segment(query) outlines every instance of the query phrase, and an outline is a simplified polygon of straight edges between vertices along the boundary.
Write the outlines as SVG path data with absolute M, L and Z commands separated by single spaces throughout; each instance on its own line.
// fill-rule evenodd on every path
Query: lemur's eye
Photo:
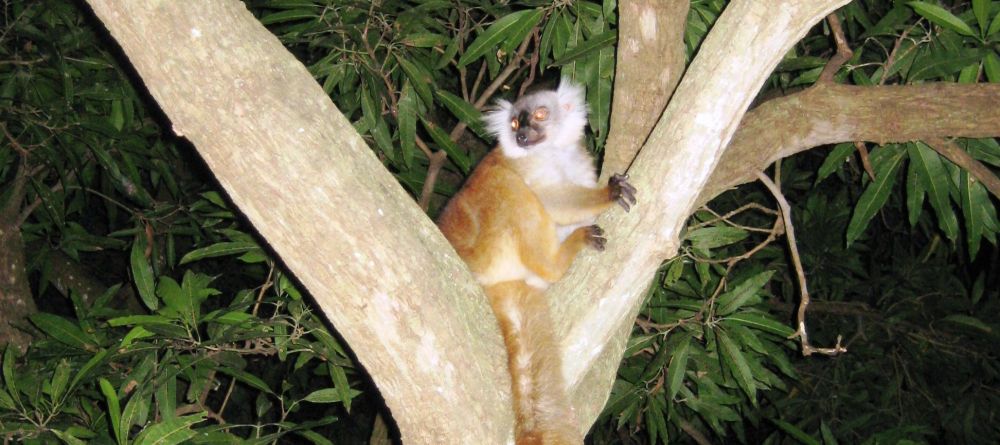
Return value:
M 534 111 L 533 115 L 533 119 L 537 121 L 543 121 L 547 119 L 549 113 L 548 109 L 544 107 L 540 107 Z
M 515 131 L 519 129 L 519 122 L 517 118 L 513 118 L 515 119 L 512 119 L 510 124 L 513 131 L 514 129 Z

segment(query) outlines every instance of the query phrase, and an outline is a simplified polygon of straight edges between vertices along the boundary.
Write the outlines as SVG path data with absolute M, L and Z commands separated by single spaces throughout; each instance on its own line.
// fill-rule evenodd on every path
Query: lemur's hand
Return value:
M 617 174 L 613 174 L 609 181 L 609 190 L 610 198 L 618 203 L 625 211 L 629 211 L 631 207 L 636 201 L 635 195 L 637 190 L 627 181 L 627 175 Z

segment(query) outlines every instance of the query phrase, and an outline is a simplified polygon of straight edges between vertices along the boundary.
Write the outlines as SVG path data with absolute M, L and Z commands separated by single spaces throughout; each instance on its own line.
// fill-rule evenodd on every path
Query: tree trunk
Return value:
M 25 253 L 23 240 L 19 228 L 7 223 L 0 214 L 0 272 L 0 330 L 0 348 L 5 345 L 10 345 L 24 351 L 33 339 L 29 333 L 28 316 L 37 312 L 27 277 Z
M 0 202 L 0 347 L 10 345 L 24 351 L 33 339 L 29 333 L 28 316 L 38 311 L 33 299 L 27 275 L 25 247 L 20 230 L 21 204 L 24 198 L 27 179 L 27 156 L 22 153 L 18 169 L 13 180 L 11 189 L 4 202 Z M 17 143 L 11 138 L 11 144 Z
M 503 346 L 482 292 L 440 234 L 380 163 L 305 70 L 237 1 L 169 2 L 90 0 L 174 125 L 175 131 L 191 140 L 238 207 L 303 284 L 349 344 L 382 392 L 406 443 L 508 443 L 513 429 Z M 656 77 L 647 59 L 666 52 L 670 76 L 676 75 L 677 42 L 683 22 L 665 12 L 683 6 L 649 1 L 623 2 L 621 9 L 622 35 L 607 170 L 611 172 L 628 167 L 640 201 L 629 214 L 614 210 L 600 219 L 609 239 L 606 252 L 583 254 L 566 277 L 550 290 L 558 332 L 563 333 L 564 374 L 575 389 L 575 404 L 587 428 L 605 403 L 641 298 L 659 264 L 676 253 L 680 231 L 692 210 L 728 187 L 748 180 L 773 160 L 817 144 L 869 138 L 881 141 L 955 135 L 997 135 L 996 88 L 988 86 L 867 88 L 824 86 L 760 106 L 735 132 L 747 107 L 778 61 L 809 28 L 846 0 L 786 0 L 779 9 L 770 1 L 733 0 L 715 25 L 650 135 L 648 130 L 672 89 L 671 79 Z M 916 105 L 883 118 L 850 118 L 853 112 L 907 100 Z M 649 101 L 635 100 L 652 81 Z M 941 117 L 927 125 L 927 112 Z
M 575 389 L 576 405 L 587 425 L 597 417 L 607 398 L 629 334 L 648 284 L 662 261 L 676 254 L 680 232 L 743 115 L 764 81 L 787 51 L 817 22 L 847 0 L 788 0 L 776 9 L 772 1 L 732 1 L 714 25 L 670 100 L 665 111 L 628 171 L 632 184 L 638 188 L 638 203 L 630 213 L 608 212 L 597 221 L 605 228 L 609 242 L 605 252 L 582 254 L 567 275 L 548 292 L 558 307 L 555 313 L 559 330 L 563 332 L 564 376 Z
M 143 0 L 90 0 L 92 8 L 114 36 L 173 125 L 173 130 L 191 141 L 230 197 L 293 274 L 300 280 L 370 374 L 392 412 L 405 444 L 471 443 L 506 443 L 514 429 L 502 338 L 481 290 L 439 231 L 385 169 L 307 71 L 238 1 L 154 2 Z

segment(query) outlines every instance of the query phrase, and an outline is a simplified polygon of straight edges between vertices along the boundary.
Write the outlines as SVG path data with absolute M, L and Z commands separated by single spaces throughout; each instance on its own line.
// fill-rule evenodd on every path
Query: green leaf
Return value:
M 970 301 L 973 305 L 978 304 L 985 292 L 985 285 L 986 271 L 982 271 L 977 277 L 970 292 Z
M 14 372 L 14 362 L 16 358 L 16 349 L 12 344 L 8 343 L 5 349 L 3 358 L 2 369 L 3 378 L 10 395 L 20 404 L 20 391 L 18 387 L 17 377 Z
M 442 46 L 449 41 L 448 37 L 440 34 L 423 32 L 409 34 L 400 41 L 403 45 L 420 48 L 428 48 L 438 46 Z
M 95 339 L 87 335 L 75 324 L 63 318 L 53 314 L 39 312 L 29 316 L 30 320 L 41 330 L 47 335 L 53 339 L 69 346 L 90 351 L 96 350 L 98 345 Z
M 820 427 L 824 445 L 837 445 L 838 443 L 835 437 L 825 421 L 821 421 Z
M 854 152 L 855 148 L 852 143 L 840 143 L 842 144 L 837 144 L 824 161 L 818 170 L 817 177 L 814 184 L 818 184 L 830 175 L 838 170 L 843 163 L 845 163 L 849 156 Z
M 110 326 L 116 327 L 139 324 L 139 325 L 148 324 L 170 324 L 172 319 L 159 315 L 131 315 L 129 316 L 125 316 L 112 318 L 107 321 Z
M 908 220 L 912 228 L 915 227 L 923 210 L 923 205 L 926 195 L 926 191 L 923 187 L 916 164 L 911 162 L 907 170 L 906 191 L 906 201 L 908 212 Z
M 148 330 L 141 326 L 135 326 L 125 335 L 120 343 L 119 348 L 128 348 L 132 343 L 134 341 L 138 339 L 145 338 L 155 335 L 154 333 Z
M 160 417 L 164 419 L 172 419 L 176 417 L 177 385 L 176 368 L 172 367 L 169 369 L 175 372 L 167 376 L 155 389 L 155 395 L 156 404 Z M 266 396 L 262 392 L 259 396 Z
M 971 27 L 963 21 L 945 9 L 937 5 L 920 1 L 913 1 L 906 3 L 910 6 L 920 15 L 940 26 L 966 36 L 975 37 L 975 33 Z
M 155 311 L 159 306 L 159 301 L 155 294 L 155 277 L 151 266 L 144 254 L 145 247 L 145 242 L 139 240 L 143 238 L 136 238 L 132 245 L 130 257 L 133 279 L 136 285 L 140 298 L 148 309 Z
M 891 9 L 873 26 L 867 29 L 859 38 L 864 39 L 879 35 L 890 35 L 894 36 L 898 34 L 897 31 L 908 23 L 912 15 L 911 9 L 901 5 L 896 5 Z
M 182 257 L 179 263 L 181 265 L 202 259 L 241 254 L 247 252 L 260 248 L 255 242 L 249 241 L 232 241 L 230 242 L 220 242 L 201 248 L 196 249 L 189 252 Z
M 662 283 L 664 287 L 670 287 L 677 283 L 683 275 L 684 267 L 684 262 L 679 255 L 672 260 L 671 259 L 669 268 L 664 276 Z
M 308 20 L 315 20 L 319 18 L 315 11 L 308 9 L 294 9 L 292 10 L 287 10 L 266 15 L 260 18 L 260 22 L 264 25 L 268 25 L 293 21 Z
M 979 249 L 984 229 L 983 224 L 976 211 L 982 203 L 976 201 L 976 196 L 973 192 L 976 186 L 982 187 L 967 171 L 962 170 L 959 175 L 960 180 L 959 189 L 960 203 L 966 228 L 966 237 L 970 259 L 974 261 Z
M 108 118 L 110 123 L 116 130 L 121 131 L 124 125 L 124 118 L 122 105 L 122 101 L 120 99 L 116 99 L 111 101 L 111 110 L 110 114 Z
M 84 445 L 87 443 L 82 440 L 75 437 L 69 433 L 55 429 L 52 429 L 51 432 L 63 442 L 69 445 Z
M 99 385 L 108 405 L 108 409 L 111 425 L 114 432 L 117 443 L 123 445 L 126 443 L 121 426 L 121 413 L 120 406 L 117 394 L 114 388 L 109 381 L 102 377 L 99 380 Z
M 886 148 L 882 150 L 892 150 L 884 156 L 885 161 L 881 163 L 880 168 L 876 168 L 876 179 L 865 190 L 860 197 L 848 226 L 846 238 L 848 246 L 861 235 L 871 220 L 882 206 L 886 203 L 896 179 L 896 173 L 903 160 L 904 150 Z
M 373 137 L 378 147 L 386 157 L 395 165 L 398 161 L 398 156 L 396 155 L 391 135 L 389 131 L 387 122 L 383 116 L 378 116 L 375 127 L 371 129 L 370 133 Z
M 753 405 L 757 406 L 756 395 L 756 386 L 747 360 L 740 348 L 723 330 L 718 329 L 714 331 L 719 344 L 721 355 L 730 366 L 730 371 L 735 378 L 737 383 L 746 394 Z
M 425 129 L 431 136 L 434 141 L 440 148 L 446 152 L 450 160 L 461 170 L 463 174 L 467 174 L 471 168 L 472 162 L 466 154 L 460 150 L 456 143 L 451 140 L 448 134 L 433 123 L 421 117 L 421 121 Z
M 617 32 L 612 30 L 604 32 L 585 41 L 566 51 L 553 62 L 550 66 L 562 66 L 573 62 L 614 44 L 617 39 Z
M 795 330 L 785 324 L 765 316 L 747 312 L 742 312 L 730 315 L 725 318 L 726 319 L 747 327 L 777 335 L 782 338 L 788 338 L 795 334 Z
M 587 100 L 590 110 L 588 115 L 591 126 L 594 131 L 598 144 L 602 146 L 608 134 L 609 119 L 612 89 L 612 82 L 610 77 L 594 76 L 588 86 Z M 614 56 L 613 51 L 602 51 L 596 61 L 598 72 L 602 69 L 609 68 L 613 70 L 614 62 Z
M 336 388 L 325 388 L 323 389 L 317 390 L 304 397 L 303 400 L 315 403 L 334 403 L 343 401 L 340 390 Z M 351 389 L 349 392 L 349 397 L 352 398 L 360 394 L 360 391 Z
M 761 289 L 770 279 L 775 271 L 765 271 L 744 280 L 733 289 L 719 296 L 717 302 L 719 308 L 717 312 L 720 315 L 727 315 L 737 310 L 753 296 L 757 294 Z
M 821 445 L 821 442 L 799 428 L 792 424 L 779 419 L 768 419 L 782 430 L 784 431 L 801 443 L 807 445 Z
M 992 327 L 977 318 L 971 316 L 958 314 L 953 314 L 943 318 L 943 320 L 973 328 L 981 331 L 985 333 L 992 333 Z
M 992 0 L 972 0 L 972 8 L 980 29 L 985 30 L 988 24 L 989 16 L 988 17 L 991 1 Z
M 459 60 L 458 67 L 463 67 L 483 56 L 502 42 L 507 42 L 503 47 L 518 46 L 527 34 L 540 20 L 543 13 L 543 9 L 529 9 L 512 13 L 501 18 L 496 21 L 480 34 L 476 38 L 469 46 Z M 513 41 L 520 34 L 522 39 Z
M 995 52 L 989 52 L 984 57 L 982 62 L 983 62 L 984 71 L 988 80 L 992 83 L 1000 83 L 1000 59 Z M 996 16 L 1000 17 L 1000 13 Z
M 910 161 L 916 165 L 918 175 L 922 185 L 927 191 L 930 198 L 930 202 L 938 218 L 939 225 L 948 239 L 954 241 L 958 235 L 958 222 L 951 203 L 950 196 L 952 186 L 949 175 L 938 154 L 921 142 L 908 144 L 908 150 Z
M 411 84 L 425 104 L 429 107 L 433 104 L 433 97 L 432 90 L 436 88 L 434 78 L 420 65 L 414 61 L 405 58 L 401 56 L 397 56 L 396 58 Z
M 668 387 L 667 396 L 667 400 L 674 400 L 680 388 L 686 373 L 689 351 L 691 340 L 690 335 L 685 334 L 685 338 L 678 344 L 672 353 L 668 367 L 667 376 Z
M 240 370 L 225 366 L 219 366 L 214 368 L 223 373 L 231 376 L 259 390 L 270 394 L 274 394 L 266 382 L 254 375 L 242 370 Z
M 110 354 L 110 350 L 105 349 L 97 353 L 78 371 L 77 372 L 69 386 L 71 389 L 76 387 L 79 382 L 88 375 L 90 371 L 105 362 Z
M 346 411 L 350 414 L 351 401 L 353 397 L 346 373 L 343 367 L 328 362 L 329 373 L 334 384 L 334 388 L 338 391 L 338 396 L 343 403 Z
M 54 405 L 58 405 L 62 402 L 60 399 L 69 384 L 69 375 L 72 370 L 68 360 L 64 359 L 60 359 L 55 371 L 52 374 L 52 379 L 49 380 L 49 393 L 50 399 Z
M 433 66 L 435 70 L 440 70 L 452 63 L 459 49 L 459 44 L 464 40 L 456 36 L 449 44 Z
M 664 412 L 665 408 L 664 403 L 659 396 L 651 396 L 649 400 L 645 417 L 651 444 L 661 443 L 667 443 L 669 433 L 665 421 L 666 416 Z
M 749 232 L 743 229 L 735 227 L 706 227 L 691 231 L 687 234 L 686 239 L 691 242 L 692 246 L 697 249 L 706 250 L 728 245 L 741 241 L 749 236 Z
M 483 125 L 482 117 L 482 113 L 471 104 L 459 97 L 449 92 L 439 89 L 436 93 L 437 100 L 441 103 L 454 115 L 480 137 L 484 138 L 488 138 L 488 133 Z
M 501 50 L 506 54 L 513 54 L 532 31 L 540 22 L 544 13 L 544 9 L 539 8 L 534 10 L 531 14 L 527 14 L 512 27 L 510 32 L 508 33 L 509 37 L 501 43 Z
M 987 37 L 991 36 L 996 33 L 1000 31 L 1000 12 L 994 16 L 994 17 L 986 33 Z
M 185 442 L 196 435 L 196 431 L 189 428 L 196 423 L 201 422 L 205 419 L 205 413 L 198 413 L 192 415 L 180 417 L 169 418 L 161 422 L 148 427 L 136 437 L 134 444 L 139 445 L 173 445 Z
M 362 111 L 363 121 L 362 127 L 370 130 L 375 127 L 376 121 L 381 114 L 381 110 L 376 104 L 376 100 L 373 93 L 363 82 L 360 94 L 360 102 Z
M 398 110 L 397 121 L 401 150 L 402 163 L 408 168 L 412 167 L 414 157 L 416 153 L 415 141 L 416 137 L 417 106 L 414 89 L 408 79 L 404 81 L 398 105 Z
M 123 431 L 130 431 L 133 425 L 137 425 L 141 426 L 145 423 L 152 405 L 152 392 L 141 389 L 134 393 L 126 405 L 122 414 L 121 427 Z
M 0 387 L 0 409 L 9 410 L 13 411 L 17 408 L 15 403 L 12 397 L 4 390 Z

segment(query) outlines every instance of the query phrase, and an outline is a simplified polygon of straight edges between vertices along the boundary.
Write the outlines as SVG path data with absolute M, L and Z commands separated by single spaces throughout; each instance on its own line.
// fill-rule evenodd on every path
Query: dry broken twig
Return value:
M 841 343 L 842 337 L 838 334 L 837 343 L 833 348 L 820 348 L 814 347 L 809 343 L 805 318 L 810 299 L 805 276 L 798 250 L 791 218 L 790 206 L 777 185 L 766 175 L 762 172 L 757 174 L 758 178 L 769 190 L 778 202 L 784 222 L 786 234 L 793 264 L 798 280 L 800 291 L 800 303 L 797 313 L 797 330 L 793 337 L 798 337 L 802 348 L 802 355 L 807 356 L 817 353 L 825 355 L 837 355 L 848 351 Z

